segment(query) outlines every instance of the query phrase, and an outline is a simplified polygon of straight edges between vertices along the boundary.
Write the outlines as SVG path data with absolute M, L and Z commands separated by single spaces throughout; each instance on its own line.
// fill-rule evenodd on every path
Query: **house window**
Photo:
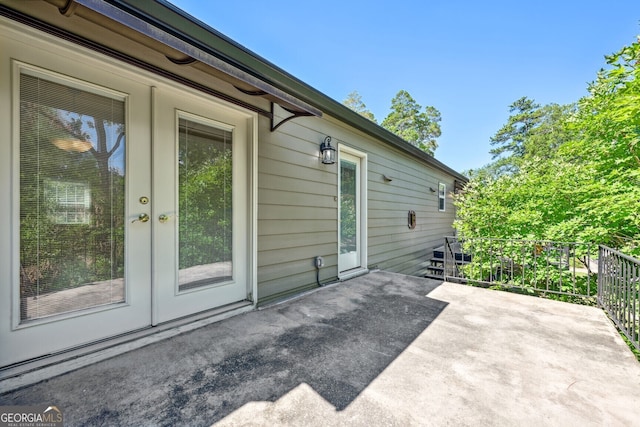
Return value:
M 90 224 L 91 191 L 88 184 L 82 183 L 67 182 L 55 180 L 45 180 L 45 200 L 51 204 L 52 218 L 55 223 L 60 224 Z
M 439 211 L 445 211 L 446 209 L 446 184 L 443 183 L 439 183 L 439 189 L 438 193 L 439 201 Z

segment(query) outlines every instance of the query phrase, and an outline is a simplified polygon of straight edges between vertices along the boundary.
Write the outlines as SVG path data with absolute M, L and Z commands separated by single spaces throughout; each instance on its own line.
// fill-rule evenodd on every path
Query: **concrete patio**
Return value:
M 408 425 L 501 426 L 631 426 L 640 424 L 640 365 L 600 309 L 384 272 L 376 272 L 313 292 L 296 299 L 241 315 L 185 333 L 0 396 L 0 405 L 49 404 L 62 409 L 66 425 L 98 425 L 271 426 Z

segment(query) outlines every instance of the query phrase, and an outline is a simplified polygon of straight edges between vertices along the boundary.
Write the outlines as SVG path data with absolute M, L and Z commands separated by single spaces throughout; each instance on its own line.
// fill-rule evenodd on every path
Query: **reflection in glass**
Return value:
M 124 301 L 124 279 L 125 105 L 123 100 L 100 95 L 54 82 L 33 75 L 21 74 L 20 80 L 20 318 L 22 322 L 67 312 Z
M 356 178 L 357 174 L 356 163 L 351 162 L 343 159 L 340 163 L 340 253 L 344 254 L 357 251 L 357 212 L 356 187 L 357 183 Z
M 232 133 L 209 125 L 180 118 L 179 123 L 179 253 L 179 289 L 182 291 L 225 281 L 232 280 Z

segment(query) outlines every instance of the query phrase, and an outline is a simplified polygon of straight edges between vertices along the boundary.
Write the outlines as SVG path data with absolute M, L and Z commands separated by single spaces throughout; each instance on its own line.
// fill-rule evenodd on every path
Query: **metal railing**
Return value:
M 597 297 L 599 305 L 606 311 L 619 329 L 629 340 L 636 349 L 640 350 L 640 260 L 633 258 L 613 249 L 601 245 L 599 249 L 598 266 L 598 293 Z
M 510 239 L 445 237 L 444 276 L 446 280 L 481 285 L 523 289 L 539 294 L 556 294 L 590 299 L 595 304 L 597 289 L 596 282 L 597 264 L 594 260 L 597 250 L 597 245 L 585 243 Z

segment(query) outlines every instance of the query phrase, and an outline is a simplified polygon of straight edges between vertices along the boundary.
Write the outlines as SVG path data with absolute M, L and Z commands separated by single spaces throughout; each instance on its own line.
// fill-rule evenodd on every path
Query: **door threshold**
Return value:
M 369 273 L 369 269 L 360 267 L 357 267 L 352 269 L 343 271 L 339 273 L 338 278 L 342 281 L 346 280 Z
M 0 394 L 40 382 L 45 380 L 142 347 L 190 331 L 200 328 L 236 315 L 254 310 L 255 306 L 253 302 L 247 301 L 242 301 L 164 323 L 89 344 L 0 369 Z

